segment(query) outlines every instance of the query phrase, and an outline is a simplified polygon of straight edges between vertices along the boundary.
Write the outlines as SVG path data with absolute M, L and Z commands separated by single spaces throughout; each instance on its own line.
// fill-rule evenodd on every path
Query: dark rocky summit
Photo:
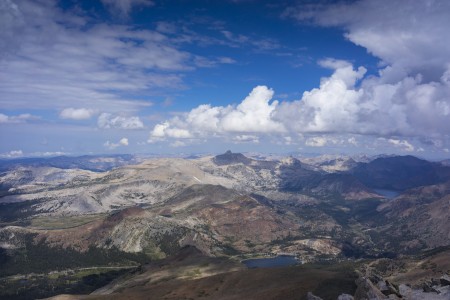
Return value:
M 225 154 L 218 155 L 213 158 L 214 163 L 220 166 L 225 165 L 229 165 L 233 164 L 242 163 L 245 165 L 249 165 L 252 161 L 251 159 L 247 157 L 240 153 L 233 153 L 229 150 L 224 153 Z

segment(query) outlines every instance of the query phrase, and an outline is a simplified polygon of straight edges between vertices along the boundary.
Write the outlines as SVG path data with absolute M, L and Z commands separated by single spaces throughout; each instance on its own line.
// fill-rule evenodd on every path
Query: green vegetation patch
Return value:
M 103 218 L 106 214 L 90 214 L 92 215 L 69 216 L 65 216 L 61 217 L 57 216 L 41 216 L 31 219 L 31 223 L 30 226 L 39 229 L 47 230 L 58 229 L 64 229 L 77 227 L 91 222 Z
M 115 248 L 110 249 L 106 249 L 91 247 L 87 251 L 82 253 L 70 248 L 50 247 L 43 241 L 35 243 L 33 234 L 30 234 L 25 237 L 24 246 L 23 248 L 12 250 L 4 250 L 0 251 L 0 277 L 18 274 L 23 274 L 49 272 L 56 270 L 63 270 L 71 268 L 79 268 L 97 266 L 129 266 L 142 264 L 150 261 L 149 257 L 143 253 L 129 253 L 121 251 Z
M 64 293 L 77 294 L 88 294 L 101 287 L 107 284 L 116 278 L 135 269 L 125 268 L 119 268 L 115 269 L 109 268 L 84 268 L 86 269 L 70 270 L 40 274 L 33 274 L 25 276 L 15 276 L 0 278 L 0 299 L 22 300 L 44 298 Z

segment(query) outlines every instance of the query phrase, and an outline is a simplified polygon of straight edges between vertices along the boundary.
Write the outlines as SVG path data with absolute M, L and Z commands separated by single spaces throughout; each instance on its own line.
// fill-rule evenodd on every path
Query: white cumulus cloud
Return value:
M 129 142 L 127 138 L 122 138 L 119 142 L 120 145 L 124 146 L 128 146 L 129 144 Z
M 290 131 L 316 133 L 351 133 L 380 136 L 409 136 L 426 137 L 432 135 L 450 135 L 450 127 L 448 123 L 450 112 L 450 85 L 442 79 L 437 82 L 424 83 L 421 76 L 408 76 L 397 82 L 389 83 L 385 82 L 382 72 L 379 76 L 364 77 L 365 69 L 361 67 L 355 70 L 350 63 L 332 61 L 328 60 L 321 65 L 336 68 L 332 76 L 322 79 L 320 87 L 304 93 L 302 98 L 298 101 L 281 103 L 276 112 L 276 119 L 282 122 Z
M 335 68 L 334 74 L 328 78 L 322 78 L 320 87 L 312 90 L 304 92 L 302 100 L 293 102 L 284 102 L 277 111 L 276 115 L 279 120 L 284 122 L 286 126 L 293 131 L 304 132 L 323 132 L 352 131 L 358 120 L 359 101 L 364 91 L 354 89 L 357 80 L 362 78 L 366 71 L 362 66 L 355 71 L 351 64 L 344 61 L 330 59 L 319 62 L 322 66 L 329 68 Z
M 129 144 L 128 138 L 121 138 L 118 143 L 110 142 L 109 140 L 104 143 L 103 146 L 108 149 L 111 150 L 113 150 L 121 146 L 128 146 Z
M 193 138 L 222 135 L 237 134 L 242 133 L 254 133 L 263 134 L 284 132 L 285 128 L 282 123 L 276 121 L 272 118 L 279 103 L 276 100 L 271 102 L 274 92 L 265 86 L 257 86 L 251 92 L 239 105 L 223 107 L 219 106 L 215 107 L 208 104 L 201 105 L 188 112 L 156 125 L 154 127 L 150 134 L 149 143 L 166 138 Z
M 257 86 L 252 91 L 236 108 L 225 114 L 221 120 L 221 125 L 224 130 L 230 132 L 284 132 L 284 126 L 280 123 L 272 120 L 272 116 L 279 102 L 275 100 L 269 103 L 275 92 L 265 86 Z

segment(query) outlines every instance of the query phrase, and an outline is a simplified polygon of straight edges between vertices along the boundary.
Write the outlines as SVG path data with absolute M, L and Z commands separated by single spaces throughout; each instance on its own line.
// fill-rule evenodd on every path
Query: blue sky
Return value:
M 116 153 L 193 153 L 233 151 L 254 151 L 270 153 L 386 153 L 409 154 L 432 158 L 448 158 L 450 146 L 450 64 L 450 5 L 449 1 L 377 0 L 343 1 L 259 1 L 253 0 L 216 1 L 100 0 L 96 1 L 4 0 L 0 7 L 0 157 L 11 157 Z

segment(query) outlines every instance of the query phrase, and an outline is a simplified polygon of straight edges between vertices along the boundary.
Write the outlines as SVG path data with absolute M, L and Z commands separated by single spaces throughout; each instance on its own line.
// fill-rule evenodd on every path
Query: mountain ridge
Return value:
M 290 254 L 305 263 L 317 263 L 383 259 L 398 259 L 450 244 L 449 181 L 445 181 L 450 168 L 445 166 L 411 157 L 380 157 L 372 161 L 352 163 L 353 167 L 347 170 L 324 169 L 323 160 L 313 165 L 292 157 L 267 161 L 247 158 L 243 154 L 228 152 L 219 157 L 209 156 L 189 159 L 173 158 L 151 159 L 101 172 L 40 166 L 19 166 L 0 174 L 0 184 L 5 188 L 0 196 L 0 258 L 26 260 L 28 255 L 41 259 L 46 250 L 83 257 L 91 253 L 101 253 L 122 263 L 125 256 L 135 266 L 147 258 L 155 262 L 178 253 L 188 246 L 194 247 L 206 256 L 239 259 Z M 374 187 L 402 188 L 398 196 L 391 199 L 377 193 Z M 49 260 L 46 268 L 56 268 Z M 384 185 L 392 179 L 392 186 Z

